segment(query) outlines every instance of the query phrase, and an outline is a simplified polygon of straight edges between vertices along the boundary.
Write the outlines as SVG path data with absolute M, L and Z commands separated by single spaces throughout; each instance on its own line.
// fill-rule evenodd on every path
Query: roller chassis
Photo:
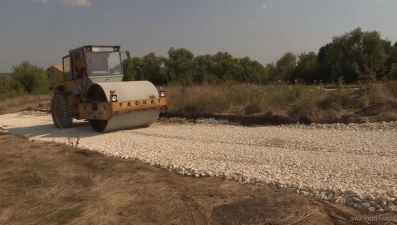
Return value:
M 160 113 L 164 113 L 166 110 L 166 99 L 161 97 L 154 99 L 143 99 L 130 101 L 114 102 L 90 102 L 80 103 L 79 106 L 80 115 L 85 115 L 83 119 L 100 120 L 110 120 L 112 116 L 139 111 L 151 110 L 156 109 L 160 109 Z
M 93 85 L 101 87 L 101 83 L 105 83 L 108 79 L 112 80 L 108 82 L 122 82 L 117 80 L 122 78 L 122 73 L 115 76 L 106 76 L 107 79 L 98 83 L 88 75 L 84 78 L 78 78 L 74 69 L 72 57 L 85 52 L 87 47 L 94 49 L 92 46 L 84 46 L 70 51 L 68 56 L 63 57 L 63 80 L 51 86 L 49 90 L 54 90 L 54 94 L 51 103 L 51 111 L 52 117 L 55 127 L 60 128 L 68 128 L 73 126 L 73 119 L 89 121 L 92 128 L 97 131 L 103 131 L 104 127 L 98 129 L 114 117 L 124 114 L 153 110 L 158 110 L 160 115 L 167 111 L 167 100 L 165 96 L 165 92 L 161 90 L 161 96 L 155 97 L 153 90 L 157 90 L 154 85 L 147 81 L 139 88 L 143 91 L 142 87 L 147 87 L 152 91 L 149 98 L 143 98 L 133 99 L 125 101 L 125 93 L 124 96 L 124 101 L 117 101 L 117 90 L 112 89 L 106 94 L 104 89 L 101 94 L 97 94 L 98 92 Z M 70 56 L 70 68 L 65 68 L 65 59 Z M 119 51 L 119 46 L 111 46 L 112 49 Z M 78 80 L 85 80 L 84 85 L 79 84 Z M 65 70 L 69 70 L 71 74 L 67 75 Z M 141 81 L 132 81 L 131 84 L 136 83 Z M 145 97 L 144 93 L 139 96 Z M 128 50 L 126 55 L 129 57 Z M 103 47 L 109 49 L 109 46 Z M 91 81 L 90 85 L 87 80 Z M 91 91 L 90 87 L 93 87 Z M 104 46 L 99 46 L 99 48 Z M 121 56 L 120 61 L 121 64 Z
M 57 128 L 67 128 L 73 126 L 73 118 L 79 120 L 83 119 L 88 121 L 93 120 L 110 120 L 112 116 L 128 113 L 139 111 L 158 109 L 160 110 L 160 114 L 165 112 L 167 108 L 166 109 L 167 99 L 162 97 L 153 99 L 143 99 L 131 101 L 113 102 L 98 102 L 94 100 L 86 102 L 80 103 L 78 105 L 79 112 L 78 115 L 73 117 L 70 111 L 70 107 L 68 104 L 68 100 L 64 97 L 68 94 L 59 92 L 54 94 L 51 103 L 51 111 L 52 117 L 54 124 Z

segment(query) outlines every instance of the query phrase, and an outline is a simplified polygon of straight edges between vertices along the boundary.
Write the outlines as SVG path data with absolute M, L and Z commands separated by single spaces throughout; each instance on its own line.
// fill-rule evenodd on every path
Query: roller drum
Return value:
M 159 94 L 157 89 L 150 81 L 130 81 L 128 82 L 114 82 L 93 84 L 87 92 L 87 98 L 110 102 L 110 91 L 116 91 L 118 101 L 131 101 L 141 99 L 158 98 Z M 160 113 L 160 109 L 153 109 L 149 110 L 139 111 L 112 116 L 110 120 L 90 120 L 90 124 L 95 131 L 100 132 L 106 132 L 124 129 L 128 129 L 148 126 L 154 123 L 158 120 Z

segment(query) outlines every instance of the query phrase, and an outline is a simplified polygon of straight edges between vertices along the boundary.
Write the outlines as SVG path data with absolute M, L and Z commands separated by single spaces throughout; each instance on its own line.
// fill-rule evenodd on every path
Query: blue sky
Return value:
M 70 49 L 88 44 L 121 45 L 122 49 L 130 51 L 132 56 L 142 56 L 150 52 L 165 56 L 170 47 L 185 48 L 191 51 L 196 55 L 226 51 L 236 57 L 249 57 L 263 64 L 274 62 L 286 52 L 318 51 L 321 46 L 331 41 L 333 36 L 340 35 L 359 27 L 365 30 L 378 30 L 383 38 L 387 38 L 393 42 L 397 42 L 397 0 L 0 0 L 0 72 L 9 72 L 13 66 L 25 60 L 44 68 L 52 64 L 61 63 L 61 59 Z

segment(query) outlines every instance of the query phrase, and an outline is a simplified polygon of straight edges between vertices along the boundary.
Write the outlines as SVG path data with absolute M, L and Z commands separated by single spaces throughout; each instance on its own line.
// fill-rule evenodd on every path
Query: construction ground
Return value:
M 0 224 L 190 224 L 325 224 L 393 224 L 397 222 L 381 222 L 382 218 L 396 218 L 397 214 L 387 213 L 371 213 L 297 194 L 290 191 L 246 184 L 240 184 L 234 181 L 217 178 L 194 178 L 176 174 L 135 161 L 108 157 L 98 153 L 57 143 L 39 143 L 30 141 L 25 138 L 0 132 L 0 182 Z M 30 103 L 30 109 L 39 109 L 48 107 L 48 99 Z M 22 111 L 28 104 L 16 105 L 0 112 L 0 114 Z M 379 218 L 372 222 L 367 218 Z

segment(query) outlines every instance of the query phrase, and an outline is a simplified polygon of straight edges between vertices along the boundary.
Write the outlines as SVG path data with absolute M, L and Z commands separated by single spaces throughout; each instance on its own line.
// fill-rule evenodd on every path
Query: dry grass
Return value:
M 351 216 L 361 217 L 369 214 L 343 206 L 322 202 L 281 189 L 275 190 L 255 185 L 241 185 L 236 182 L 214 178 L 195 178 L 178 175 L 158 168 L 150 167 L 138 162 L 107 157 L 101 154 L 54 143 L 37 143 L 18 137 L 2 134 L 0 140 L 1 149 L 0 168 L 0 224 L 195 224 L 337 224 L 355 224 L 350 221 Z
M 296 122 L 320 122 L 327 123 L 352 121 L 357 119 L 356 117 L 361 115 L 361 111 L 365 111 L 372 107 L 376 107 L 380 105 L 387 105 L 392 106 L 396 103 L 397 93 L 397 87 L 396 83 L 383 83 L 368 86 L 354 87 L 336 86 L 335 89 L 327 89 L 322 86 L 284 85 L 272 85 L 264 86 L 244 84 L 217 85 L 195 86 L 186 88 L 178 86 L 171 86 L 166 88 L 167 94 L 170 102 L 169 109 L 169 114 L 181 116 L 198 115 L 229 115 L 244 116 L 272 114 L 287 116 L 287 121 Z M 393 119 L 392 113 L 397 112 L 397 107 L 389 107 L 387 110 L 388 116 L 379 116 L 379 112 L 372 119 L 377 121 L 384 117 L 389 120 Z
M 391 82 L 364 86 L 348 87 L 342 86 L 335 86 L 336 89 L 329 89 L 322 86 L 284 85 L 271 85 L 263 86 L 248 84 L 224 84 L 187 87 L 172 85 L 165 88 L 169 100 L 168 111 L 164 116 L 176 116 L 192 118 L 203 117 L 212 117 L 232 120 L 237 123 L 259 124 L 310 123 L 314 122 L 321 123 L 375 121 L 388 121 L 395 120 L 397 111 L 397 82 Z M 20 111 L 26 109 L 48 109 L 51 95 L 45 95 L 37 96 L 28 95 L 0 101 L 0 113 L 7 113 Z
M 51 95 L 49 94 L 47 95 L 26 95 L 18 97 L 7 99 L 0 101 L 0 111 L 8 111 L 8 109 L 19 108 L 38 107 L 39 104 L 42 104 L 43 106 L 48 105 L 51 99 Z
M 263 86 L 247 84 L 232 84 L 228 85 L 224 84 L 222 85 L 216 85 L 196 86 L 185 88 L 178 86 L 171 86 L 166 88 L 169 100 L 171 103 L 169 110 L 172 112 L 199 113 L 230 113 L 242 115 L 260 113 L 268 111 L 278 111 L 288 109 L 294 106 L 299 107 L 304 107 L 305 105 L 319 100 L 326 94 L 325 89 L 318 87 L 312 87 L 310 88 L 298 85 L 292 86 L 281 85 Z

